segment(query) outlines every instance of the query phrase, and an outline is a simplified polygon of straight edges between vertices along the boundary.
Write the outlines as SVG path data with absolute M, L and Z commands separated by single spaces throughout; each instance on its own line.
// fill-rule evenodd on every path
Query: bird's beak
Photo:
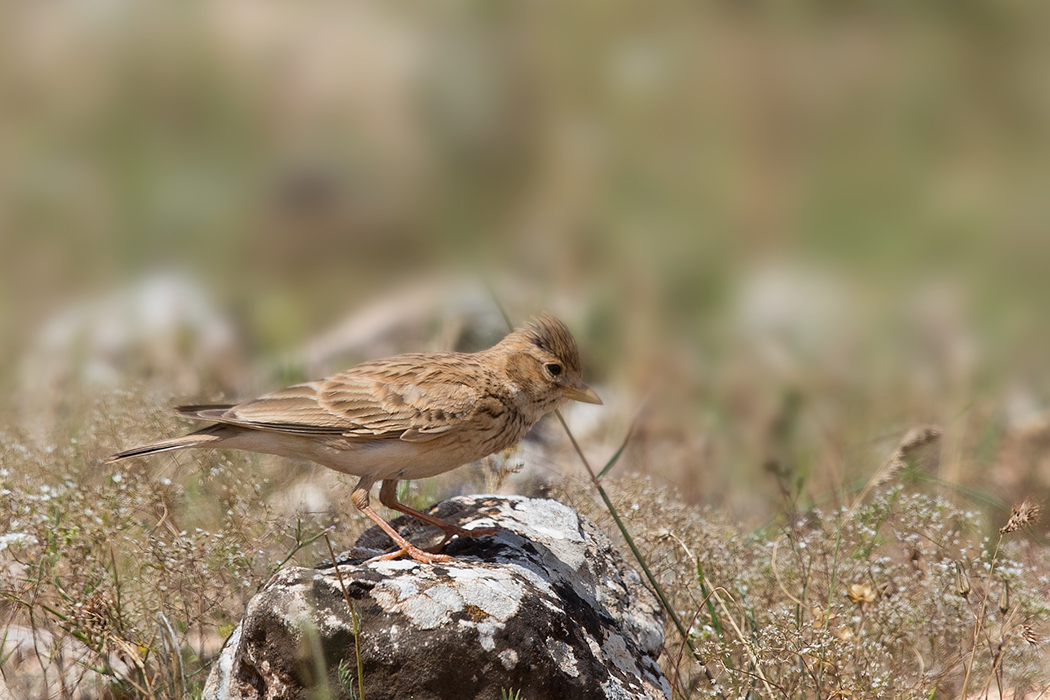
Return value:
M 597 394 L 592 389 L 582 382 L 577 382 L 574 386 L 565 385 L 562 387 L 563 395 L 569 399 L 587 403 L 602 405 L 603 403 Z

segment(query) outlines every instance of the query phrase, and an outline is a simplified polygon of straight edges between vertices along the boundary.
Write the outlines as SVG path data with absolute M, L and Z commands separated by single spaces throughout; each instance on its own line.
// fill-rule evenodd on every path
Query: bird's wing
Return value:
M 480 407 L 490 410 L 469 372 L 470 365 L 462 366 L 462 362 L 442 362 L 439 357 L 409 355 L 357 366 L 324 380 L 295 385 L 234 406 L 186 407 L 182 415 L 271 431 L 321 435 L 342 435 L 350 438 L 425 441 L 462 427 L 474 417 Z

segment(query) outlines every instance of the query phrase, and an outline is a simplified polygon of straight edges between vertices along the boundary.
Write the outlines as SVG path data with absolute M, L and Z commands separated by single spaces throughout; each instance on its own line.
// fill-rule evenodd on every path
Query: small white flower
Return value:
M 6 550 L 9 546 L 32 545 L 37 544 L 38 540 L 32 535 L 22 532 L 15 532 L 0 535 L 0 551 Z
M 119 483 L 121 482 L 123 478 L 121 473 L 119 472 L 115 472 L 111 477 L 111 478 L 114 483 Z

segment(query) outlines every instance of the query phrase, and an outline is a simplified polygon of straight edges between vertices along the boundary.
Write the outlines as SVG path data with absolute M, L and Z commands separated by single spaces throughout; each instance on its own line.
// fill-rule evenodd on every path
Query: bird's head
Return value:
M 583 382 L 579 351 L 575 340 L 566 326 L 551 314 L 545 313 L 529 321 L 526 327 L 508 335 L 500 345 L 508 352 L 507 371 L 513 381 L 542 403 L 551 403 L 553 407 L 565 400 L 572 400 L 601 405 L 601 400 L 595 392 Z

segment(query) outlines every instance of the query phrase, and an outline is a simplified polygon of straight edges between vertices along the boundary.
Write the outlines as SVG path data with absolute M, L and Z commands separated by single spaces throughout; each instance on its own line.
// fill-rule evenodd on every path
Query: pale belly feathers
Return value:
M 375 479 L 419 479 L 437 475 L 484 457 L 492 452 L 479 453 L 477 445 L 452 445 L 440 439 L 426 442 L 408 442 L 400 440 L 378 440 L 366 442 L 354 442 L 338 436 L 328 438 L 253 430 L 247 430 L 226 437 L 213 447 L 225 449 L 239 449 L 293 458 L 306 459 L 335 470 L 355 476 L 369 476 Z

